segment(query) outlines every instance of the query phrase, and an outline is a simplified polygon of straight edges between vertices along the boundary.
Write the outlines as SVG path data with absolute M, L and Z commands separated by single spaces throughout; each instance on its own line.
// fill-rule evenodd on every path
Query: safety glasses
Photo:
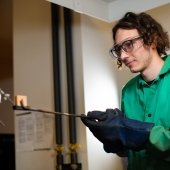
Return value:
M 136 41 L 142 39 L 142 36 L 137 36 L 139 37 L 135 37 L 131 39 L 126 40 L 123 42 L 115 45 L 111 48 L 109 52 L 113 58 L 119 59 L 121 56 L 121 52 L 122 50 L 127 53 L 129 53 L 133 51 L 134 45 Z

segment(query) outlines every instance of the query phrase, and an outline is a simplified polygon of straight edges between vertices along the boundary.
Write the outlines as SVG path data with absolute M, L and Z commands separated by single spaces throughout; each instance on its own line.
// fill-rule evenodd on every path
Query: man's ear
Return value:
M 151 47 L 152 49 L 156 49 L 157 48 L 158 38 L 159 37 L 155 36 L 154 35 L 153 40 L 151 43 Z
M 151 44 L 151 48 L 154 49 L 156 49 L 157 45 L 157 43 L 156 42 L 152 42 Z

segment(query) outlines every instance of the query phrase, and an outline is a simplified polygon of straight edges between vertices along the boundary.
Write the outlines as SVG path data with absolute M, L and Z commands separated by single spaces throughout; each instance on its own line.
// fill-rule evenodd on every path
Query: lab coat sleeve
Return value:
M 149 139 L 149 143 L 148 148 L 149 152 L 150 152 L 156 156 L 157 156 L 165 160 L 170 161 L 170 130 L 168 129 L 166 129 L 162 126 L 154 126 L 151 131 L 150 134 Z

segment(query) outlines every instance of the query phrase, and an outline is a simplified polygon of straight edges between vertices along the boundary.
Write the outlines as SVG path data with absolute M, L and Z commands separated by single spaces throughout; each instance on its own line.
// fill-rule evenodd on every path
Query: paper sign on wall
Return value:
M 54 147 L 54 115 L 48 113 L 34 112 L 28 112 L 24 113 L 16 114 L 15 121 L 15 139 L 16 151 L 18 152 L 29 151 L 45 149 L 50 149 Z

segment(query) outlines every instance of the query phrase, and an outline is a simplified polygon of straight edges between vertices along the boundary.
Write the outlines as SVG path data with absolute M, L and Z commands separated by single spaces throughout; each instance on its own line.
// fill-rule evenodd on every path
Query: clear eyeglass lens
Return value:
M 125 41 L 121 46 L 121 50 L 122 49 L 126 52 L 131 52 L 133 49 L 133 41 L 131 40 L 127 40 L 129 41 Z

